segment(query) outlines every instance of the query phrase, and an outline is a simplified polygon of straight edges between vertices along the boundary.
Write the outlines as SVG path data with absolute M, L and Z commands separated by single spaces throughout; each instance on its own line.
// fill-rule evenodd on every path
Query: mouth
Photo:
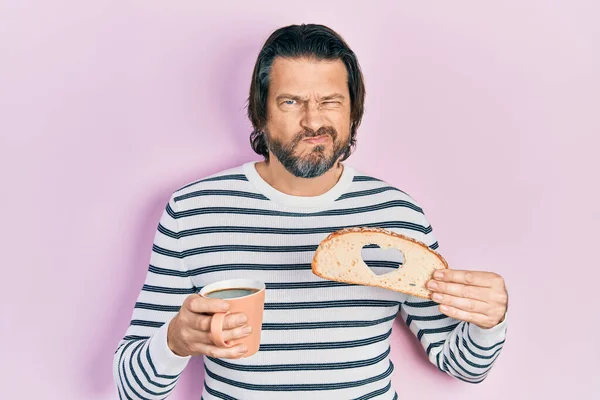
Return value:
M 330 140 L 330 136 L 328 135 L 319 135 L 321 136 L 310 137 L 303 139 L 303 143 L 304 142 L 311 144 L 321 144 L 325 143 Z

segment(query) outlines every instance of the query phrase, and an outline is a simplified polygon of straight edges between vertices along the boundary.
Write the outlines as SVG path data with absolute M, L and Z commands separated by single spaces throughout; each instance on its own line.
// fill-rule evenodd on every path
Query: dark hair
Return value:
M 339 34 L 326 26 L 314 24 L 289 25 L 281 28 L 272 33 L 265 43 L 259 54 L 253 71 L 248 102 L 248 116 L 253 126 L 253 131 L 250 136 L 250 141 L 254 151 L 268 160 L 269 154 L 264 131 L 267 120 L 267 100 L 270 82 L 270 72 L 275 57 L 292 58 L 312 58 L 318 60 L 341 60 L 346 68 L 351 104 L 351 121 L 349 146 L 342 158 L 343 161 L 349 157 L 356 142 L 356 134 L 364 112 L 365 87 L 361 70 L 356 56 Z

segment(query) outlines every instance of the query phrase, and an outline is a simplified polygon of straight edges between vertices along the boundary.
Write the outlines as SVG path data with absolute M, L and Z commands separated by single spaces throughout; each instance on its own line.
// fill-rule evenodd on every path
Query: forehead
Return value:
M 270 79 L 270 94 L 275 96 L 279 93 L 289 93 L 301 95 L 313 93 L 322 94 L 329 92 L 335 92 L 344 94 L 348 93 L 347 73 L 346 68 L 341 60 L 315 60 L 306 58 L 290 59 L 280 57 L 276 57 L 272 65 Z

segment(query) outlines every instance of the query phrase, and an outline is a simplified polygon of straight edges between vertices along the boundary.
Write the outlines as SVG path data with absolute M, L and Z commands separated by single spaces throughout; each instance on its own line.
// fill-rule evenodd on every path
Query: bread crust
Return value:
M 391 236 L 405 241 L 409 241 L 420 246 L 423 250 L 432 254 L 441 262 L 442 268 L 435 269 L 449 269 L 448 264 L 444 257 L 437 252 L 431 249 L 424 243 L 413 238 L 385 229 L 373 227 L 353 227 L 339 230 L 330 234 L 324 239 L 320 243 L 314 255 L 311 265 L 313 274 L 327 280 L 333 280 L 325 276 L 319 272 L 317 261 L 326 244 L 339 237 L 351 233 L 378 233 Z M 423 295 L 416 291 L 396 289 L 392 289 L 376 283 L 372 283 L 362 282 L 350 279 L 346 280 L 342 280 L 334 279 L 338 281 L 351 284 L 372 286 L 400 292 L 421 298 L 431 300 L 431 292 L 425 288 L 427 295 Z M 372 240 L 371 244 L 378 244 L 376 240 Z

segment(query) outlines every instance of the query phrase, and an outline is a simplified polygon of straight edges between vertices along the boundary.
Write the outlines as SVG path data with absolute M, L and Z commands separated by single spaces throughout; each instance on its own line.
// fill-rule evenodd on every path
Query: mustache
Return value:
M 330 126 L 324 126 L 315 131 L 307 129 L 297 134 L 294 139 L 294 143 L 298 143 L 303 139 L 315 137 L 328 135 L 335 141 L 337 138 L 337 132 L 335 128 Z

